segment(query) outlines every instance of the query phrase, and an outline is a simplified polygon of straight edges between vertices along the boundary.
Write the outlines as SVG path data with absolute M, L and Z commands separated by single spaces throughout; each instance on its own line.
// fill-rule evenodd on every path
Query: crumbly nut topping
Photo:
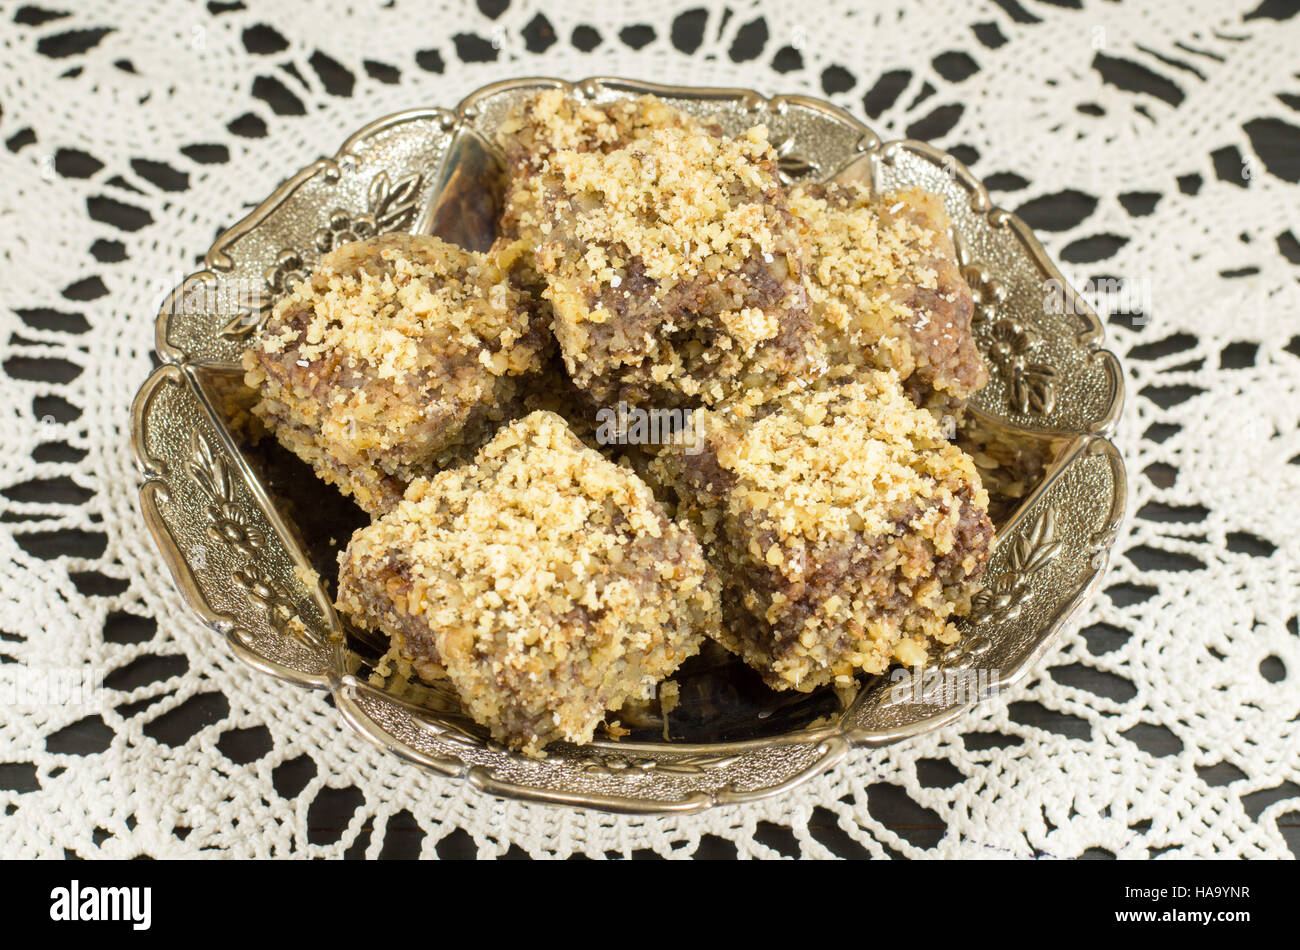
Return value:
M 535 323 L 530 302 L 509 284 L 493 260 L 427 236 L 392 234 L 344 246 L 324 259 L 311 276 L 280 301 L 244 358 L 247 384 L 260 390 L 262 398 L 253 410 L 288 447 L 316 466 L 319 474 L 348 491 L 357 480 L 376 486 L 387 476 L 407 480 L 443 448 L 453 443 L 481 408 L 497 404 L 512 391 L 504 379 L 539 369 L 546 343 Z M 374 490 L 355 493 L 364 506 Z
M 640 259 L 645 275 L 656 283 L 653 292 L 662 296 L 679 281 L 736 269 L 755 254 L 773 254 L 778 246 L 764 193 L 771 185 L 770 163 L 774 157 L 763 126 L 756 127 L 737 139 L 720 140 L 679 128 L 662 128 L 607 154 L 559 150 L 552 160 L 562 195 L 579 208 L 568 223 L 573 234 L 587 249 L 582 259 L 592 279 L 605 286 L 618 276 L 632 257 Z M 540 180 L 534 187 L 544 190 L 548 182 Z
M 947 234 L 949 223 L 940 199 L 913 187 L 873 198 L 866 186 L 853 182 L 791 188 L 790 207 L 806 231 L 810 246 L 809 282 L 815 317 L 833 362 L 895 370 L 904 381 L 915 375 L 917 384 L 964 399 L 984 385 L 988 376 L 971 338 L 972 296 L 957 268 L 955 251 Z
M 538 169 L 558 150 L 585 151 L 609 150 L 656 129 L 674 127 L 702 129 L 698 122 L 653 95 L 617 99 L 608 103 L 598 104 L 567 97 L 561 89 L 545 90 L 530 98 L 505 118 L 499 127 L 498 138 L 513 166 Z
M 539 410 L 505 427 L 480 451 L 473 464 L 412 482 L 400 504 L 372 525 L 357 532 L 342 557 L 338 607 L 366 625 L 430 641 L 472 716 L 501 740 L 534 753 L 552 739 L 586 742 L 603 716 L 630 697 L 645 697 L 652 686 L 694 653 L 720 616 L 716 581 L 691 533 L 668 520 L 644 482 L 580 443 L 559 416 Z
M 498 130 L 498 140 L 505 151 L 510 178 L 499 229 L 503 245 L 521 239 L 530 259 L 541 234 L 536 230 L 543 221 L 532 186 L 534 178 L 548 166 L 557 151 L 606 152 L 624 145 L 656 129 L 674 127 L 707 131 L 700 123 L 652 95 L 597 104 L 569 97 L 559 89 L 545 91 L 527 99 L 505 117 Z
M 876 373 L 869 381 L 839 388 L 794 392 L 781 410 L 738 426 L 723 413 L 704 413 L 702 431 L 711 442 L 719 465 L 737 480 L 728 502 L 731 511 L 762 512 L 750 524 L 776 536 L 766 555 L 767 563 L 783 563 L 780 547 L 796 548 L 866 533 L 876 535 L 894 531 L 898 514 L 917 503 L 924 511 L 908 527 L 934 526 L 936 548 L 941 554 L 951 550 L 957 491 L 979 481 L 972 460 L 945 440 L 932 416 L 917 411 L 893 380 Z M 988 498 L 981 490 L 976 502 L 986 507 Z M 938 512 L 945 512 L 943 524 L 939 524 Z

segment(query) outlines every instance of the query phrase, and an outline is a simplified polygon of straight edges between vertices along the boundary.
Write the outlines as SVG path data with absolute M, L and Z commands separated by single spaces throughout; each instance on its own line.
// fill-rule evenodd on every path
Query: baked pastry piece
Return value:
M 713 404 L 742 389 L 766 388 L 821 371 L 822 361 L 804 280 L 806 251 L 775 170 L 775 155 L 761 126 L 735 138 L 723 138 L 643 102 L 635 122 L 609 122 L 591 146 L 592 125 L 581 108 L 556 109 L 542 127 L 550 144 L 541 163 L 523 166 L 528 176 L 516 179 L 507 225 L 533 250 L 533 265 L 553 310 L 553 329 L 571 379 L 599 401 L 668 405 Z
M 718 583 L 692 533 L 668 520 L 645 484 L 581 443 L 556 414 L 538 411 L 503 428 L 468 465 L 413 482 L 394 510 L 356 533 L 342 555 L 337 606 L 365 628 L 382 630 L 423 677 L 449 676 L 469 714 L 501 742 L 534 754 L 550 741 L 588 742 L 604 715 L 631 698 L 647 698 L 654 686 L 698 650 L 705 634 L 715 635 L 720 616 Z
M 845 683 L 856 670 L 880 674 L 894 660 L 910 665 L 923 663 L 930 643 L 952 643 L 960 636 L 950 620 L 965 614 L 990 552 L 993 529 L 987 514 L 988 499 L 971 459 L 945 440 L 934 417 L 908 400 L 893 373 L 866 370 L 857 380 L 792 389 L 766 405 L 733 404 L 695 412 L 695 441 L 667 449 L 653 464 L 678 493 L 678 517 L 692 525 L 723 577 L 724 627 L 720 642 L 757 669 L 772 688 L 808 691 L 831 682 Z
M 558 150 L 604 154 L 658 129 L 674 128 L 721 135 L 719 127 L 701 123 L 651 94 L 599 104 L 583 101 L 554 88 L 531 96 L 508 114 L 498 128 L 498 142 L 505 152 L 509 181 L 499 231 L 504 244 L 522 237 L 529 252 L 538 244 L 536 194 L 531 186 L 534 178 L 545 170 Z
M 383 512 L 398 500 L 409 481 L 485 440 L 514 390 L 513 378 L 540 369 L 551 342 L 529 298 L 511 286 L 492 257 L 468 252 L 428 235 L 387 234 L 341 247 L 325 257 L 310 277 L 281 300 L 243 358 L 247 383 L 261 394 L 252 411 L 286 447 L 308 462 L 322 479 L 336 486 L 372 515 Z
M 809 284 L 817 326 L 824 339 L 831 365 L 895 370 L 916 403 L 950 408 L 961 403 L 987 382 L 987 372 L 971 337 L 972 293 L 961 276 L 949 232 L 950 223 L 939 197 L 913 187 L 873 198 L 866 186 L 856 183 L 832 183 L 791 188 L 790 207 L 804 225 L 810 246 Z

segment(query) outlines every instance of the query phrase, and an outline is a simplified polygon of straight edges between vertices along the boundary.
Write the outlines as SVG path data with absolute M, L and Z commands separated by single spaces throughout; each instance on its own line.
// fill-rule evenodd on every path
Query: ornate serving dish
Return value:
M 838 763 L 851 747 L 889 744 L 951 723 L 986 696 L 1023 678 L 1068 625 L 1100 579 L 1124 510 L 1125 472 L 1119 454 L 1107 439 L 1122 409 L 1124 381 L 1095 313 L 1066 283 L 1023 221 L 992 204 L 983 186 L 953 157 L 917 141 L 884 142 L 851 115 L 825 102 L 801 96 L 766 98 L 747 90 L 668 87 L 614 79 L 591 79 L 575 84 L 529 78 L 483 87 L 454 109 L 414 110 L 379 119 L 347 139 L 337 154 L 299 170 L 210 248 L 201 269 L 175 289 L 157 317 L 156 349 L 162 364 L 141 387 L 133 406 L 133 444 L 142 473 L 141 510 L 186 601 L 247 665 L 308 688 L 330 690 L 344 720 L 368 739 L 428 769 L 500 796 L 626 812 L 686 812 L 778 794 Z M 557 85 L 597 101 L 652 92 L 735 133 L 761 121 L 779 146 L 781 174 L 790 181 L 856 177 L 882 190 L 917 184 L 944 197 L 965 274 L 977 297 L 975 333 L 992 379 L 973 401 L 964 438 L 977 455 L 994 499 L 999 542 L 963 638 L 919 676 L 904 670 L 862 680 L 855 693 L 774 694 L 730 656 L 708 652 L 680 671 L 677 704 L 666 710 L 653 706 L 622 717 L 630 734 L 580 747 L 553 745 L 540 760 L 513 754 L 489 741 L 446 691 L 380 676 L 373 667 L 383 647 L 345 624 L 331 606 L 333 554 L 362 517 L 342 498 L 305 509 L 294 498 L 311 474 L 275 446 L 247 444 L 241 433 L 248 400 L 237 361 L 248 336 L 278 296 L 337 244 L 387 230 L 429 231 L 478 249 L 489 243 L 500 189 L 494 129 L 514 103 L 538 89 Z

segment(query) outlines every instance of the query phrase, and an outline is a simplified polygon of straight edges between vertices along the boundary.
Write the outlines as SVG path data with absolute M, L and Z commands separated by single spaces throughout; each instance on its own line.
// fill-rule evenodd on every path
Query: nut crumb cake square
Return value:
M 553 330 L 571 378 L 596 399 L 662 404 L 713 404 L 742 389 L 778 385 L 799 376 L 820 372 L 823 361 L 807 295 L 805 243 L 776 172 L 776 156 L 761 125 L 733 138 L 720 137 L 647 96 L 632 121 L 593 122 L 584 106 L 525 110 L 531 141 L 546 141 L 544 155 L 512 189 L 510 225 L 532 245 L 533 265 L 553 311 Z
M 950 620 L 969 612 L 971 598 L 988 557 L 993 530 L 987 514 L 988 501 L 971 458 L 946 440 L 933 416 L 907 398 L 893 373 L 868 371 L 852 381 L 789 390 L 767 404 L 739 402 L 696 412 L 698 447 L 675 446 L 652 463 L 677 491 L 680 518 L 693 526 L 724 579 L 722 643 L 760 672 L 772 688 L 807 691 L 829 683 L 848 683 L 854 672 L 882 673 L 891 662 L 921 665 L 931 643 L 950 644 L 960 636 Z
M 478 454 L 473 463 L 413 482 L 394 510 L 356 533 L 341 558 L 338 607 L 364 627 L 384 631 L 423 677 L 446 675 L 455 685 L 469 714 L 502 742 L 533 754 L 553 740 L 587 743 L 604 715 L 629 700 L 650 696 L 655 685 L 698 651 L 704 635 L 715 635 L 719 617 L 718 583 L 692 533 L 669 520 L 643 481 L 582 444 L 556 414 L 539 410 L 503 428 Z
M 601 104 L 576 99 L 555 88 L 530 97 L 507 115 L 498 129 L 498 142 L 505 152 L 508 177 L 506 198 L 498 232 L 504 244 L 524 237 L 529 253 L 537 242 L 536 228 L 543 219 L 537 208 L 538 195 L 532 187 L 533 179 L 547 169 L 558 150 L 605 154 L 657 129 L 681 129 L 720 136 L 718 127 L 701 123 L 653 95 L 619 99 Z
M 260 392 L 253 411 L 284 446 L 308 462 L 323 480 L 335 485 L 372 515 L 389 509 L 412 478 L 435 471 L 443 453 L 455 454 L 488 434 L 494 415 L 514 391 L 514 378 L 541 369 L 549 343 L 545 326 L 535 318 L 533 302 L 510 285 L 494 260 L 428 236 L 394 233 L 346 245 L 325 256 L 311 276 L 280 301 L 243 358 L 247 384 Z
M 974 301 L 970 290 L 961 275 L 942 199 L 914 187 L 874 197 L 866 186 L 853 182 L 793 187 L 790 194 L 790 207 L 805 229 L 810 246 L 809 285 L 816 325 L 824 340 L 830 365 L 895 370 L 915 402 L 935 408 L 956 408 L 987 382 L 987 371 L 975 347 L 971 329 Z

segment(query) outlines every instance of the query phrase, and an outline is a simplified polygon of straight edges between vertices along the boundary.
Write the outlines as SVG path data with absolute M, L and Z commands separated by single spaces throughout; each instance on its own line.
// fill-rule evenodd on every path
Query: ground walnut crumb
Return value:
M 623 146 L 655 129 L 678 128 L 721 134 L 715 126 L 706 126 L 653 95 L 617 99 L 607 103 L 593 103 L 567 95 L 559 88 L 532 95 L 508 114 L 498 128 L 498 142 L 505 151 L 509 181 L 499 232 L 508 241 L 520 238 L 525 230 L 539 223 L 531 182 L 534 177 L 547 167 L 558 150 L 604 153 Z M 529 245 L 537 243 L 535 234 Z
M 497 406 L 513 392 L 512 378 L 538 370 L 550 341 L 530 299 L 511 286 L 495 262 L 427 235 L 388 234 L 341 247 L 324 258 L 310 277 L 279 302 L 243 358 L 247 384 L 260 392 L 253 411 L 285 446 L 311 464 L 322 479 L 336 485 L 372 514 L 384 511 L 399 498 L 407 481 L 436 467 L 439 454 L 455 450 L 460 442 L 482 438 Z
M 949 231 L 949 220 L 940 198 L 914 187 L 874 197 L 866 187 L 855 182 L 791 188 L 790 207 L 807 232 L 810 248 L 809 285 L 817 327 L 826 343 L 830 364 L 895 370 L 916 403 L 963 401 L 986 383 L 988 375 L 974 344 L 971 329 L 973 297 L 960 272 Z
M 698 649 L 705 635 L 715 635 L 720 616 L 718 582 L 692 533 L 669 520 L 642 481 L 581 443 L 555 414 L 539 410 L 503 428 L 468 465 L 414 481 L 394 510 L 356 533 L 342 555 L 337 606 L 362 626 L 389 634 L 420 671 L 450 677 L 470 715 L 500 741 L 533 754 L 555 739 L 586 743 L 605 714 L 631 699 L 642 698 Z
M 880 674 L 892 661 L 921 664 L 931 643 L 952 643 L 959 635 L 950 619 L 965 614 L 990 551 L 994 531 L 987 515 L 988 499 L 971 459 L 944 439 L 933 416 L 908 400 L 893 372 L 865 371 L 852 381 L 832 380 L 811 388 L 792 388 L 768 404 L 736 403 L 696 412 L 704 450 L 693 455 L 680 449 L 664 453 L 654 464 L 678 492 L 680 516 L 694 527 L 724 578 L 724 626 L 721 642 L 759 671 L 773 688 L 807 690 L 848 679 L 856 670 Z

